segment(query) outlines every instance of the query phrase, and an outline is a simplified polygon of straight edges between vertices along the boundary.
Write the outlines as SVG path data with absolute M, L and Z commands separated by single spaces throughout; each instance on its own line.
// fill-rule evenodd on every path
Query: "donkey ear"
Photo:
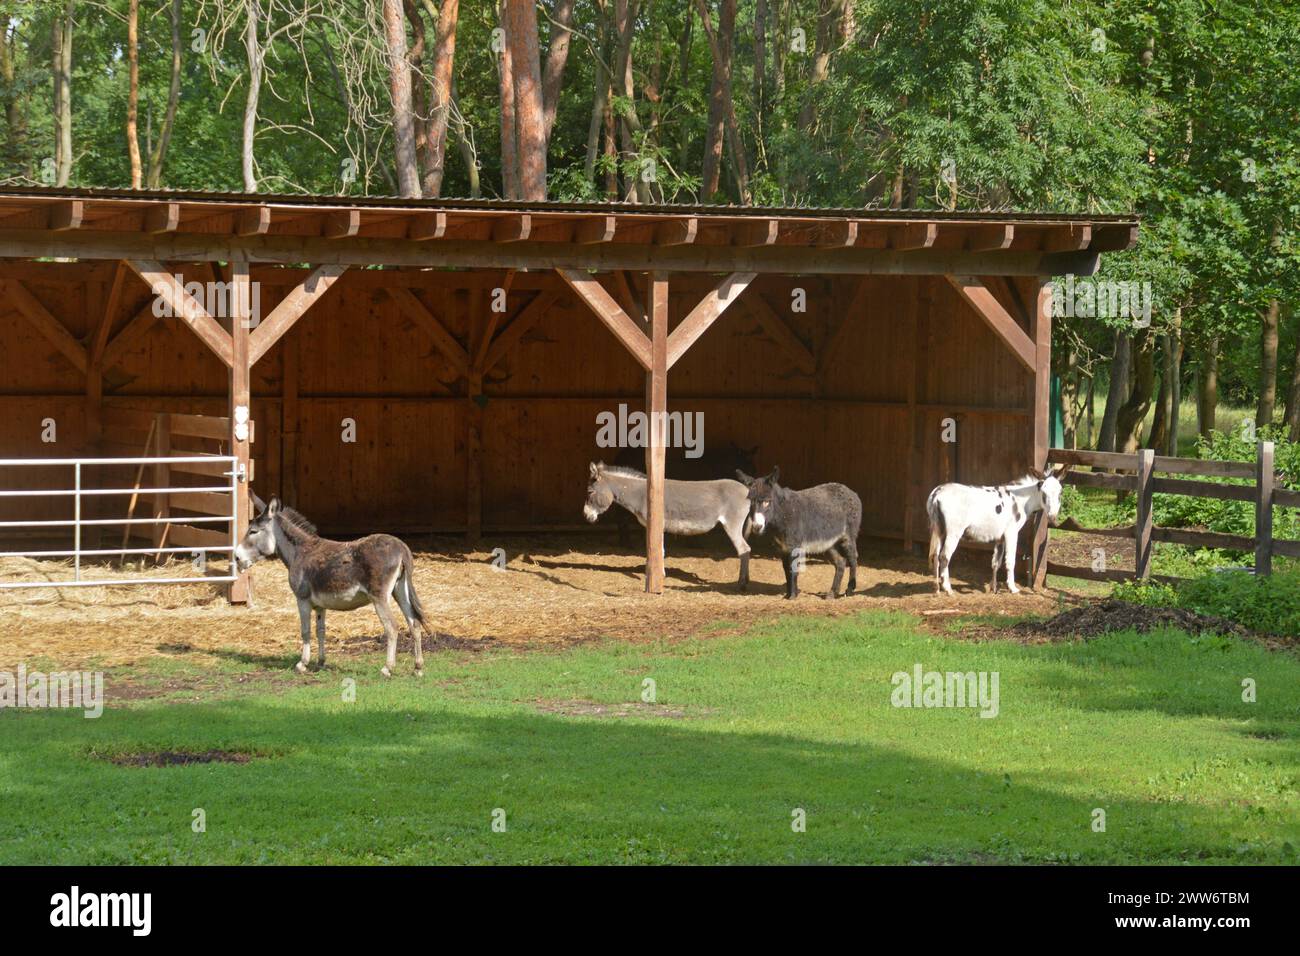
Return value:
M 267 507 L 265 502 L 255 493 L 250 492 L 250 496 L 256 510 L 257 515 L 259 515 L 265 511 Z
M 1037 480 L 1040 481 L 1044 480 L 1047 476 L 1039 469 L 1035 468 L 1031 468 L 1028 473 Z
M 779 466 L 774 466 L 771 472 L 767 478 L 768 482 L 775 483 L 779 480 Z
M 1071 469 L 1072 465 L 1070 464 L 1055 465 L 1051 470 L 1051 474 L 1059 480 L 1063 478 Z
M 589 466 L 589 471 L 590 477 L 595 478 L 599 475 L 601 466 L 599 463 L 591 462 Z
M 739 481 L 747 486 L 752 486 L 755 480 L 754 478 L 746 473 L 742 470 L 736 469 L 735 473 L 736 477 Z
M 271 516 L 278 514 L 281 509 L 281 503 L 279 497 L 273 497 L 266 509 L 266 513 Z

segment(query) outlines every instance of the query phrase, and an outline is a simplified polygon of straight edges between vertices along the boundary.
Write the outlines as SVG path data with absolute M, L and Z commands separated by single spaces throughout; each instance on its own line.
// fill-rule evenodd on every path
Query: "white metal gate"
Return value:
M 238 459 L 232 456 L 203 455 L 197 456 L 141 457 L 136 458 L 0 459 L 0 471 L 30 467 L 66 466 L 72 469 L 73 487 L 60 489 L 0 490 L 0 498 L 73 498 L 72 520 L 0 520 L 0 529 L 73 528 L 73 546 L 72 550 L 0 551 L 0 557 L 74 558 L 74 576 L 72 580 L 46 580 L 27 582 L 0 581 L 0 589 L 132 585 L 229 583 L 237 579 L 232 572 L 223 576 L 149 577 L 106 579 L 82 579 L 82 558 L 89 557 L 214 552 L 232 554 L 237 543 L 238 523 L 237 517 L 238 483 L 241 478 Z M 219 545 L 137 548 L 83 549 L 82 529 L 89 526 L 170 525 L 227 524 L 229 543 Z M 228 494 L 229 512 L 221 515 L 194 516 L 82 518 L 82 498 L 123 495 L 149 496 L 194 493 Z M 229 479 L 229 483 L 202 486 L 105 488 L 83 487 L 83 469 L 97 467 L 191 464 L 223 465 L 229 470 L 219 473 Z

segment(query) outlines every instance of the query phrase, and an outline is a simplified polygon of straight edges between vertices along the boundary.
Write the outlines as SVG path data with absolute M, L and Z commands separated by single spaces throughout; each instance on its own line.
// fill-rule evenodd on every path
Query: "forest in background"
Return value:
M 1067 447 L 1177 449 L 1179 433 L 1210 433 L 1220 399 L 1255 408 L 1255 423 L 1300 438 L 1300 4 L 1282 0 L 543 0 L 0 0 L 0 105 L 5 110 L 0 183 L 397 196 L 692 202 L 865 208 L 1139 213 L 1144 221 L 1136 249 L 1104 257 L 1102 281 L 1151 284 L 1150 324 L 1125 315 L 1058 317 L 1052 358 L 1061 386 Z M 1179 421 L 1185 396 L 1195 397 L 1195 422 Z

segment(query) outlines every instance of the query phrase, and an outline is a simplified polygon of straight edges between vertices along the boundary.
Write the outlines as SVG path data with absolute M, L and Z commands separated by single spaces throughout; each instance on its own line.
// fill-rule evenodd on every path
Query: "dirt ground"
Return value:
M 924 557 L 904 554 L 898 542 L 872 543 L 862 549 L 856 596 L 836 601 L 823 600 L 834 574 L 832 565 L 813 560 L 800 580 L 801 596 L 794 602 L 783 600 L 783 574 L 775 554 L 759 544 L 752 562 L 750 593 L 736 591 L 738 562 L 724 538 L 669 539 L 665 594 L 655 597 L 643 593 L 643 557 L 617 545 L 614 533 L 488 537 L 479 549 L 466 552 L 462 538 L 411 539 L 416 555 L 416 585 L 438 639 L 435 648 L 463 649 L 505 645 L 532 648 L 558 647 L 604 637 L 635 641 L 724 633 L 779 615 L 839 616 L 870 608 L 909 611 L 935 620 L 959 613 L 1014 616 L 1051 613 L 1078 599 L 1073 592 L 1056 591 L 987 594 L 988 555 L 960 552 L 953 571 L 955 598 L 933 596 Z M 281 668 L 299 651 L 298 617 L 283 565 L 264 561 L 253 568 L 254 607 L 228 606 L 219 585 L 0 590 L 0 670 L 35 661 L 62 667 L 125 665 L 160 655 L 213 655 Z M 372 608 L 327 614 L 329 654 L 380 654 L 383 631 Z M 0 581 L 39 580 L 72 576 L 70 566 L 24 559 L 0 560 Z M 185 562 L 127 572 L 158 577 L 196 574 Z M 121 568 L 83 568 L 83 576 L 123 577 Z M 505 569 L 494 568 L 492 554 L 497 547 L 505 551 Z

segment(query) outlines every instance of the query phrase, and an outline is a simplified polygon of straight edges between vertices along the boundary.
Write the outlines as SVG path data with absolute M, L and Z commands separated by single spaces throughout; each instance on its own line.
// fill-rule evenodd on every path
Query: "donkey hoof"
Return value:
M 381 674 L 385 677 L 391 677 L 392 675 L 389 666 L 384 666 L 381 670 Z
M 424 671 L 421 666 L 417 666 L 414 673 L 416 677 L 424 677 Z
M 307 674 L 307 666 L 303 662 L 299 661 L 300 662 L 296 663 L 294 668 L 297 673 L 302 674 Z

